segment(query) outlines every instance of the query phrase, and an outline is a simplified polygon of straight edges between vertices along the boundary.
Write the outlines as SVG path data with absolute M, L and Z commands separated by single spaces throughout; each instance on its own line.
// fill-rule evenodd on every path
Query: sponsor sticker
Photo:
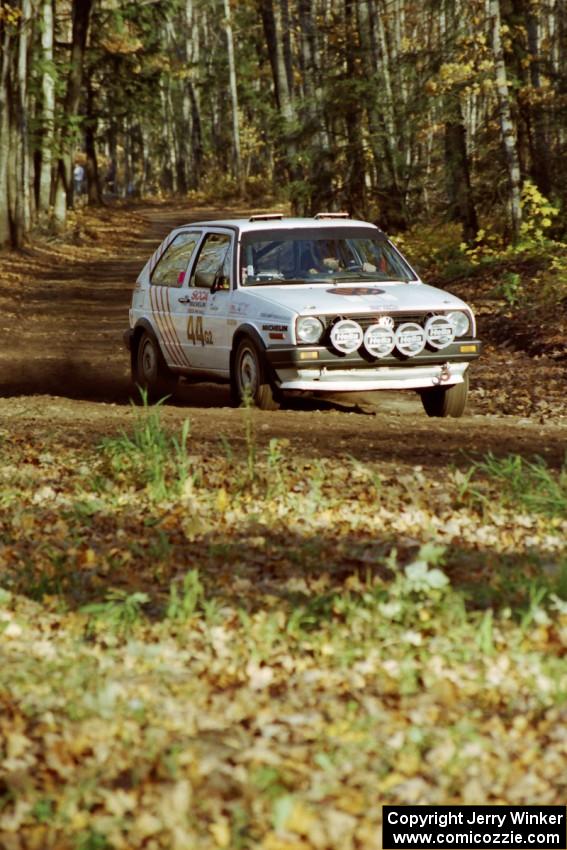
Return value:
M 190 300 L 187 307 L 187 312 L 192 313 L 198 313 L 202 312 L 206 309 L 209 296 L 209 291 L 205 289 L 195 289 L 190 292 Z
M 327 293 L 350 296 L 359 296 L 380 295 L 385 294 L 385 290 L 374 287 L 335 287 L 327 290 Z
M 244 315 L 248 313 L 249 308 L 249 304 L 233 303 L 230 305 L 229 312 L 232 314 L 240 315 Z
M 259 312 L 259 318 L 263 320 L 271 320 L 277 322 L 286 322 L 288 319 L 288 317 L 278 314 L 263 312 Z

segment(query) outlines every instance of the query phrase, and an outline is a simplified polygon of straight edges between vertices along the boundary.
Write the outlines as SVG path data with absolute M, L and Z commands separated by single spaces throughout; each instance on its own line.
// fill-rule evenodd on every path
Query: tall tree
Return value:
M 61 225 L 65 221 L 68 208 L 73 206 L 74 189 L 72 176 L 74 155 L 77 142 L 77 126 L 79 122 L 79 110 L 88 30 L 93 0 L 72 0 L 72 24 L 70 60 L 63 114 L 61 121 L 59 142 L 60 150 L 56 180 L 55 195 L 55 218 Z
M 518 242 L 522 217 L 521 204 L 521 179 L 515 127 L 512 116 L 509 86 L 501 34 L 502 23 L 501 18 L 500 0 L 490 0 L 490 14 L 492 30 L 492 46 L 494 58 L 500 126 L 508 177 L 508 197 L 510 213 L 512 238 Z
M 243 189 L 243 178 L 241 152 L 239 120 L 239 109 L 235 60 L 230 0 L 224 0 L 224 23 L 227 45 L 227 51 L 229 75 L 229 83 L 232 117 L 232 131 L 233 153 L 234 172 L 240 193 Z
M 53 0 L 41 0 L 41 89 L 42 93 L 41 116 L 40 165 L 38 200 L 38 208 L 41 213 L 48 212 L 51 202 L 55 107 L 55 84 L 54 43 L 54 13 Z

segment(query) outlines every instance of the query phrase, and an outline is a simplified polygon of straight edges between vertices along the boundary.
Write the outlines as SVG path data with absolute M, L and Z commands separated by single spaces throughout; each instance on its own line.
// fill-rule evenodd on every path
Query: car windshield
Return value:
M 279 284 L 296 284 L 324 282 L 345 283 L 378 281 L 405 282 L 415 279 L 415 275 L 401 256 L 381 233 L 372 228 L 306 228 L 301 230 L 275 230 L 245 233 L 242 239 L 240 281 L 243 286 Z

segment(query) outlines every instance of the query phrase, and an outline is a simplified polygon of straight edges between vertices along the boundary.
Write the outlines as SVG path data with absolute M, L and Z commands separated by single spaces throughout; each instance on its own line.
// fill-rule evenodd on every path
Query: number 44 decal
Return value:
M 192 342 L 195 345 L 199 343 L 203 345 L 213 345 L 213 336 L 211 331 L 203 328 L 203 320 L 202 316 L 196 316 L 190 315 L 188 319 L 187 332 L 188 340 Z

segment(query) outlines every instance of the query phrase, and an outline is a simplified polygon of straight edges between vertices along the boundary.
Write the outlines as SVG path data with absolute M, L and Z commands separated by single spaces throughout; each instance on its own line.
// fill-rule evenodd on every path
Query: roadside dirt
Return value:
M 122 344 L 133 282 L 146 259 L 170 228 L 189 220 L 226 217 L 227 211 L 201 208 L 190 210 L 179 205 L 149 205 L 121 210 L 114 207 L 79 220 L 70 241 L 55 242 L 20 253 L 0 256 L 0 425 L 4 438 L 53 444 L 91 442 L 129 427 L 136 413 L 129 402 L 134 392 L 130 381 L 128 355 Z M 519 453 L 527 457 L 542 456 L 554 466 L 564 459 L 567 431 L 566 364 L 544 356 L 532 357 L 500 338 L 487 341 L 484 357 L 472 368 L 472 392 L 468 414 L 460 420 L 428 420 L 415 394 L 378 394 L 321 401 L 294 401 L 292 409 L 271 413 L 255 411 L 254 420 L 260 444 L 275 436 L 289 438 L 293 451 L 307 457 L 353 456 L 359 459 L 437 469 L 440 476 L 448 465 L 464 465 L 490 451 L 497 455 Z M 193 444 L 205 452 L 218 447 L 220 433 L 242 441 L 242 413 L 230 408 L 227 389 L 207 384 L 183 388 L 177 401 L 164 407 L 164 420 L 173 425 L 190 417 Z M 490 306 L 478 302 L 479 336 L 487 340 L 482 321 Z M 232 208 L 229 216 L 246 215 L 249 211 Z

